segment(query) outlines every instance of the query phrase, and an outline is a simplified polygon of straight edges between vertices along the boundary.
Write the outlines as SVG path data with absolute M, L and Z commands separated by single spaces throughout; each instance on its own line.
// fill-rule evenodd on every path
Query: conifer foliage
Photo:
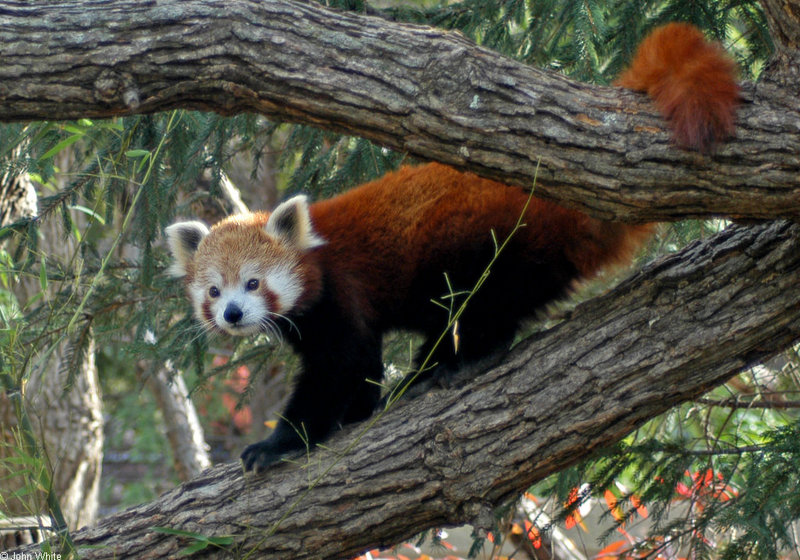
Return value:
M 38 216 L 0 225 L 0 378 L 6 394 L 23 389 L 30 364 L 60 341 L 69 339 L 73 354 L 66 367 L 77 369 L 93 339 L 104 359 L 102 376 L 129 375 L 129 362 L 170 363 L 180 370 L 193 372 L 199 392 L 208 376 L 226 374 L 246 364 L 254 376 L 265 375 L 271 363 L 265 338 L 236 342 L 225 365 L 211 365 L 220 341 L 207 338 L 193 322 L 179 282 L 169 278 L 162 232 L 176 217 L 204 217 L 210 222 L 232 210 L 220 191 L 220 182 L 238 155 L 247 154 L 252 174 L 267 159 L 282 197 L 301 191 L 323 198 L 382 174 L 410 158 L 366 141 L 304 126 L 272 123 L 257 115 L 227 116 L 176 110 L 169 113 L 94 121 L 26 123 L 0 126 L 0 174 L 28 174 L 36 183 L 39 196 Z M 794 352 L 768 368 L 760 368 L 695 403 L 686 404 L 647 424 L 619 445 L 530 489 L 544 503 L 554 505 L 550 524 L 528 518 L 528 532 L 537 537 L 566 522 L 574 533 L 583 530 L 575 520 L 581 504 L 605 504 L 615 522 L 604 542 L 608 558 L 781 558 L 800 547 L 791 526 L 800 516 L 798 493 L 800 454 L 797 392 L 800 388 L 800 357 Z M 481 44 L 532 65 L 549 68 L 586 82 L 611 84 L 646 31 L 664 22 L 679 20 L 695 23 L 733 52 L 745 76 L 756 77 L 770 49 L 766 25 L 756 2 L 573 0 L 481 0 L 372 3 L 350 0 L 329 0 L 327 6 L 460 31 Z M 65 262 L 50 258 L 36 231 L 46 219 L 60 222 L 64 236 L 77 239 L 79 249 Z M 675 225 L 661 237 L 656 251 L 668 252 L 692 237 L 723 226 L 716 222 L 694 222 Z M 23 276 L 57 288 L 56 299 L 16 302 L 12 285 Z M 624 529 L 645 510 L 651 524 L 649 535 L 634 538 Z M 0 477 L 23 469 L 10 462 L 0 465 Z M 65 188 L 54 187 L 56 174 L 67 178 Z M 244 193 L 252 201 L 259 201 L 259 193 Z

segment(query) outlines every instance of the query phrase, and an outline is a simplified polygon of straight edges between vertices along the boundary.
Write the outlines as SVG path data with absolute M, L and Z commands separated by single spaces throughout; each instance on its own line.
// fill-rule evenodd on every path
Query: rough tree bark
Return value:
M 613 88 L 592 87 L 522 64 L 475 45 L 461 34 L 324 9 L 317 4 L 282 0 L 187 0 L 181 1 L 93 0 L 0 4 L 0 121 L 97 117 L 189 107 L 229 114 L 248 111 L 359 135 L 422 158 L 433 159 L 508 182 L 530 186 L 541 158 L 536 192 L 604 218 L 645 221 L 720 214 L 762 219 L 800 215 L 800 134 L 800 111 L 793 88 L 760 90 L 747 85 L 738 118 L 736 140 L 723 145 L 713 157 L 671 149 L 667 128 L 645 97 Z
M 0 120 L 113 115 L 187 107 L 230 113 L 252 111 L 369 137 L 394 148 L 512 182 L 529 185 L 541 157 L 538 192 L 599 216 L 642 221 L 717 214 L 753 218 L 800 215 L 800 109 L 785 79 L 746 87 L 735 138 L 710 157 L 671 149 L 664 123 L 640 95 L 586 86 L 504 59 L 455 34 L 330 11 L 294 1 L 200 0 L 149 2 L 98 0 L 91 3 L 0 3 Z M 331 449 L 346 450 L 335 465 L 332 451 L 314 451 L 307 464 L 278 466 L 261 477 L 242 477 L 238 464 L 215 467 L 150 504 L 130 509 L 73 536 L 88 558 L 176 556 L 192 539 L 153 530 L 163 526 L 209 537 L 232 535 L 233 543 L 223 550 L 210 547 L 200 554 L 285 558 L 343 558 L 374 546 L 393 543 L 431 526 L 468 522 L 486 528 L 493 509 L 539 479 L 624 436 L 641 423 L 677 403 L 696 396 L 750 364 L 781 350 L 800 336 L 800 226 L 786 221 L 749 227 L 735 227 L 646 268 L 607 295 L 578 306 L 569 320 L 521 345 L 500 365 L 463 388 L 429 394 L 387 411 L 363 436 L 351 429 L 328 442 Z M 783 37 L 798 36 L 797 0 L 764 0 L 782 21 Z M 796 60 L 796 44 L 785 43 L 781 60 Z

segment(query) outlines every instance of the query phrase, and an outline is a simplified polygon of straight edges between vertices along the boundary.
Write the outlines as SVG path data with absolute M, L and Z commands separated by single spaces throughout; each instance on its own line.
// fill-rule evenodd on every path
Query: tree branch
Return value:
M 75 544 L 86 547 L 85 558 L 158 558 L 177 555 L 191 540 L 153 531 L 154 527 L 166 527 L 211 536 L 235 535 L 235 551 L 263 558 L 343 558 L 380 545 L 402 541 L 426 527 L 468 523 L 488 528 L 492 510 L 537 481 L 622 438 L 643 422 L 680 402 L 692 399 L 749 365 L 780 350 L 800 336 L 800 226 L 777 222 L 750 228 L 734 227 L 645 268 L 607 294 L 578 306 L 566 322 L 520 345 L 503 364 L 459 389 L 436 391 L 391 408 L 360 438 L 361 425 L 337 435 L 328 443 L 329 449 L 348 450 L 333 467 L 334 453 L 320 449 L 298 464 L 279 465 L 262 475 L 243 478 L 239 465 L 220 465 L 152 502 L 102 520 L 97 527 L 74 534 Z M 225 556 L 221 550 L 207 549 L 207 556 Z
M 510 183 L 531 185 L 540 158 L 537 193 L 604 218 L 637 221 L 670 220 L 694 216 L 724 215 L 755 219 L 800 216 L 800 136 L 800 112 L 794 90 L 770 90 L 763 96 L 752 86 L 745 87 L 745 102 L 739 112 L 736 137 L 711 157 L 672 148 L 665 123 L 643 96 L 614 88 L 589 86 L 521 64 L 476 45 L 459 34 L 326 9 L 315 4 L 283 0 L 193 0 L 150 2 L 132 0 L 69 1 L 30 3 L 0 2 L 0 120 L 65 119 L 151 112 L 187 107 L 229 114 L 247 111 L 358 135 L 425 159 L 433 159 Z
M 769 28 L 771 37 L 775 46 L 775 51 L 772 58 L 762 74 L 760 90 L 767 96 L 771 95 L 771 86 L 776 85 L 779 89 L 794 88 L 800 79 L 800 0 L 761 0 L 762 5 Z
M 770 33 L 777 50 L 781 53 L 800 49 L 800 0 L 762 0 L 761 3 L 770 29 Z

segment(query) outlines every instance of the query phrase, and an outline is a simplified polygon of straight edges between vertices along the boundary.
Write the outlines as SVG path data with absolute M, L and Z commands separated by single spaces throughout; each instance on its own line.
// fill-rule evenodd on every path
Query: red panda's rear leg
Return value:
M 394 393 L 402 392 L 403 398 L 414 398 L 434 388 L 451 388 L 462 384 L 500 362 L 513 340 L 517 326 L 516 320 L 512 320 L 506 324 L 493 325 L 489 323 L 482 324 L 473 314 L 458 322 L 457 327 L 436 344 L 440 334 L 429 334 L 417 351 L 415 361 L 416 369 L 407 375 L 396 386 Z
M 469 311 L 456 323 L 438 345 L 435 344 L 438 337 L 429 337 L 421 346 L 417 354 L 417 363 L 421 364 L 427 357 L 429 365 L 435 365 L 451 370 L 458 370 L 482 359 L 500 350 L 507 350 L 513 340 L 517 327 L 517 317 L 510 318 L 506 321 L 494 321 L 489 317 L 479 317 Z

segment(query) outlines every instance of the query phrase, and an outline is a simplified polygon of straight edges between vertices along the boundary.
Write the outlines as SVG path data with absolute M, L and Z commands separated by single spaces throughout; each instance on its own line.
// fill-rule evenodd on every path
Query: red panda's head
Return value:
M 307 201 L 304 196 L 297 196 L 281 204 L 271 214 L 261 213 L 237 215 L 224 219 L 210 229 L 200 222 L 182 222 L 171 225 L 165 231 L 174 260 L 170 273 L 175 276 L 185 277 L 187 291 L 194 307 L 196 317 L 210 330 L 221 330 L 233 335 L 248 335 L 264 331 L 272 331 L 275 318 L 290 316 L 308 295 L 312 273 L 304 256 L 310 250 L 325 243 L 312 229 Z

